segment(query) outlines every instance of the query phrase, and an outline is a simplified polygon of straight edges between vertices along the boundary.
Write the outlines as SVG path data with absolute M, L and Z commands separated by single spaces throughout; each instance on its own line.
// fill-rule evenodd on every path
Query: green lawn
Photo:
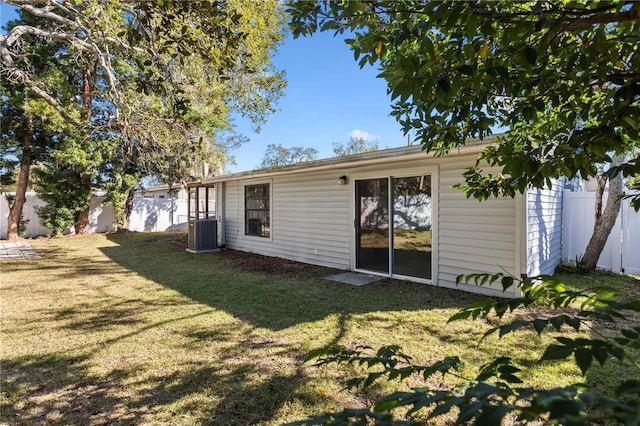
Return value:
M 391 387 L 375 386 L 365 392 L 342 391 L 345 380 L 353 375 L 355 367 L 337 366 L 314 367 L 302 362 L 308 351 L 330 344 L 380 346 L 396 342 L 419 363 L 427 364 L 452 353 L 466 361 L 469 374 L 498 354 L 508 354 L 517 361 L 538 353 L 546 339 L 527 331 L 499 340 L 492 338 L 477 346 L 480 335 L 492 325 L 484 321 L 461 321 L 445 326 L 447 318 L 479 296 L 412 283 L 386 280 L 359 288 L 322 279 L 335 271 L 273 259 L 256 268 L 251 259 L 244 263 L 227 254 L 189 254 L 184 252 L 184 234 L 123 234 L 31 240 L 41 258 L 1 262 L 0 302 L 1 315 L 1 422 L 23 424 L 274 425 L 300 419 L 321 411 L 366 405 Z M 543 367 L 522 362 L 529 380 L 538 386 L 563 385 L 583 380 L 569 361 Z M 394 386 L 409 387 L 422 385 L 411 379 Z M 632 278 L 621 279 L 625 286 L 634 287 Z M 447 386 L 438 379 L 432 385 Z

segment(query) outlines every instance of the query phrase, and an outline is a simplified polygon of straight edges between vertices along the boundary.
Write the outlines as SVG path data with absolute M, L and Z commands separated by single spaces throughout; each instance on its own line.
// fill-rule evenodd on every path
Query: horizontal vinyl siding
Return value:
M 427 173 L 433 176 L 434 198 L 433 202 L 434 244 L 433 251 L 436 261 L 433 266 L 433 284 L 478 293 L 503 296 L 516 295 L 503 293 L 500 285 L 479 287 L 472 285 L 455 286 L 456 277 L 461 274 L 505 272 L 516 275 L 516 262 L 522 262 L 523 255 L 517 256 L 516 227 L 525 220 L 516 221 L 516 199 L 500 198 L 479 202 L 473 198 L 469 199 L 459 190 L 451 187 L 462 182 L 464 170 L 475 162 L 476 155 L 430 158 L 425 155 L 425 159 L 397 160 L 390 159 L 387 163 L 372 165 L 348 165 L 334 170 L 296 173 L 287 175 L 276 175 L 267 179 L 249 179 L 227 182 L 226 197 L 226 214 L 227 246 L 231 248 L 341 269 L 349 269 L 355 255 L 353 222 L 354 182 L 359 179 Z M 272 190 L 271 239 L 244 236 L 243 185 L 270 181 Z M 338 185 L 337 178 L 342 175 L 348 176 L 348 185 Z
M 227 202 L 238 207 L 233 210 L 227 209 L 227 231 L 235 233 L 232 238 L 227 237 L 227 247 L 234 249 L 241 250 L 303 262 L 341 269 L 349 269 L 351 220 L 350 215 L 349 185 L 338 185 L 336 172 L 322 172 L 278 177 L 266 180 L 271 183 L 271 239 L 244 235 L 244 224 L 243 189 L 245 183 L 251 184 L 265 181 L 260 179 L 231 184 L 235 187 L 234 195 L 227 189 Z
M 473 285 L 455 285 L 457 276 L 476 273 L 501 273 L 516 274 L 516 201 L 511 198 L 493 198 L 480 202 L 475 199 L 466 197 L 461 190 L 451 187 L 463 181 L 462 173 L 471 163 L 454 161 L 449 163 L 443 162 L 440 168 L 439 180 L 438 237 L 438 285 L 471 291 L 512 297 L 516 292 L 504 294 L 500 283 L 480 288 Z
M 226 247 L 233 248 L 237 247 L 239 243 L 240 233 L 243 232 L 244 227 L 242 217 L 243 219 L 243 202 L 241 198 L 242 194 L 240 193 L 242 189 L 241 185 L 237 182 L 227 182 L 225 185 L 225 196 L 224 204 L 225 217 L 224 219 Z
M 562 214 L 563 186 L 564 180 L 555 180 L 551 189 L 535 189 L 528 191 L 527 196 L 527 275 L 532 276 L 543 274 L 553 274 L 562 257 Z

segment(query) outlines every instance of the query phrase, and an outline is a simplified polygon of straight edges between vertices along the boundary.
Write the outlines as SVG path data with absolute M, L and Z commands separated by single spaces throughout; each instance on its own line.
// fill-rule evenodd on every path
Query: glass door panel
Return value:
M 389 234 L 388 177 L 379 179 L 356 180 L 356 268 L 365 269 L 389 274 Z
M 431 279 L 432 221 L 431 175 L 410 177 L 392 178 L 393 196 L 393 274 Z

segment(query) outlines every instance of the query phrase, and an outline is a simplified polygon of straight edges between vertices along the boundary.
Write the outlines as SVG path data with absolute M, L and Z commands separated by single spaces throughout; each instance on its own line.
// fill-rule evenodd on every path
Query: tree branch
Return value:
M 77 123 L 65 112 L 57 101 L 48 93 L 32 81 L 27 72 L 19 69 L 15 65 L 12 53 L 10 49 L 19 39 L 28 34 L 37 37 L 56 40 L 77 48 L 82 51 L 87 52 L 96 59 L 106 74 L 109 82 L 109 88 L 118 104 L 122 97 L 118 89 L 119 84 L 106 52 L 101 51 L 95 42 L 90 43 L 72 34 L 59 31 L 50 31 L 26 25 L 18 25 L 10 29 L 8 34 L 4 36 L 0 36 L 0 57 L 5 66 L 8 71 L 8 75 L 12 80 L 17 81 L 29 87 L 39 96 L 61 113 L 65 118 L 70 120 L 75 124 Z M 72 22 L 73 28 L 83 28 L 79 25 L 76 25 Z
M 54 108 L 66 119 L 75 126 L 80 128 L 85 126 L 68 114 L 66 110 L 45 90 L 41 88 L 31 80 L 27 73 L 15 67 L 10 69 L 9 77 L 10 79 L 26 86 L 50 105 Z
M 62 8 L 63 10 L 70 11 L 66 8 L 63 8 L 62 4 L 57 4 L 53 5 L 50 1 L 43 2 L 23 1 L 7 0 L 6 2 L 24 10 L 35 16 L 36 16 L 51 20 L 76 29 L 83 29 L 78 22 L 65 18 L 58 14 L 51 12 L 57 8 Z M 38 4 L 41 3 L 46 7 L 35 7 L 35 4 Z
M 574 31 L 579 29 L 597 24 L 604 24 L 639 20 L 638 9 L 632 9 L 627 11 L 615 13 L 609 13 L 589 16 L 589 17 L 570 19 L 565 29 L 567 31 Z
M 50 31 L 25 25 L 19 25 L 12 28 L 10 32 L 5 36 L 0 36 L 0 49 L 7 50 L 20 38 L 27 34 L 39 37 L 47 38 L 63 42 L 67 44 L 89 52 L 97 56 L 101 54 L 100 50 L 95 44 L 86 42 L 73 35 L 64 32 L 54 31 Z

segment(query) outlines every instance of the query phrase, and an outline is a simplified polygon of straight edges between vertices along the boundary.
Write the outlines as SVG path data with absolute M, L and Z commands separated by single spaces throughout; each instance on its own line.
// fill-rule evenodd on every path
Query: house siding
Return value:
M 552 187 L 543 189 L 532 189 L 527 192 L 527 206 L 526 210 L 527 218 L 527 266 L 526 273 L 530 276 L 545 274 L 549 275 L 553 274 L 562 257 L 562 214 L 564 179 L 552 181 Z
M 477 292 L 477 287 L 470 285 L 455 285 L 457 276 L 462 274 L 485 273 L 503 273 L 515 275 L 518 271 L 516 258 L 517 242 L 516 200 L 512 198 L 494 198 L 480 202 L 473 198 L 467 198 L 462 191 L 452 187 L 463 181 L 462 171 L 471 164 L 457 161 L 441 165 L 439 176 L 439 207 L 438 246 L 437 250 L 439 262 L 438 285 L 448 287 L 464 289 L 468 291 Z M 492 285 L 485 285 L 482 292 L 502 296 L 516 296 L 516 290 L 504 294 L 500 282 Z
M 337 185 L 335 173 L 322 172 L 275 177 L 271 179 L 256 179 L 228 182 L 226 188 L 226 200 L 227 204 L 225 226 L 227 247 L 234 249 L 252 252 L 340 269 L 349 269 L 350 219 L 349 185 Z M 244 235 L 244 185 L 269 181 L 271 185 L 271 238 L 264 238 Z
M 491 295 L 514 296 L 516 292 L 504 294 L 500 285 L 478 287 L 474 285 L 456 285 L 456 277 L 461 274 L 504 272 L 518 274 L 516 250 L 516 200 L 509 198 L 492 199 L 482 202 L 467 198 L 460 190 L 451 187 L 463 181 L 462 172 L 475 162 L 476 155 L 468 155 L 433 158 L 391 159 L 383 163 L 371 165 L 348 164 L 325 171 L 305 171 L 262 178 L 255 176 L 225 181 L 225 217 L 224 224 L 226 246 L 230 248 L 340 269 L 354 269 L 354 181 L 361 178 L 409 175 L 420 173 L 431 174 L 433 193 L 433 253 L 438 262 L 433 264 L 433 284 Z M 271 182 L 271 238 L 244 236 L 244 211 L 243 189 L 245 184 Z M 338 185 L 337 178 L 342 175 L 348 175 L 348 185 Z

